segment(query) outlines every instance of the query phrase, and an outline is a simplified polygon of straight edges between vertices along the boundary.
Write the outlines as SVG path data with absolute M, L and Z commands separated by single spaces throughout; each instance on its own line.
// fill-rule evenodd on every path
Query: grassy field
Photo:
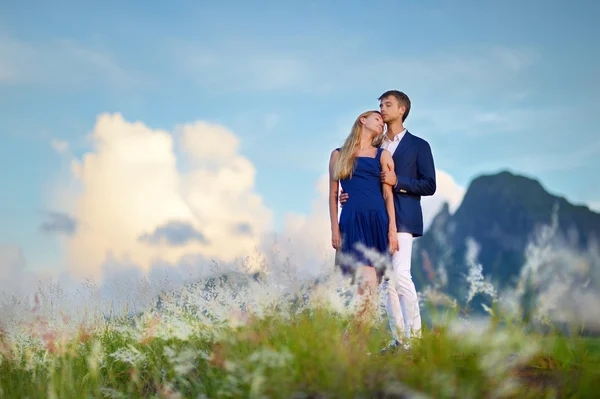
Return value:
M 518 398 L 595 397 L 600 387 L 600 341 L 596 339 L 536 332 L 530 326 L 495 317 L 485 319 L 465 318 L 453 307 L 438 310 L 434 323 L 424 330 L 422 338 L 414 342 L 410 350 L 382 356 L 378 352 L 389 340 L 390 335 L 381 311 L 371 331 L 353 331 L 353 313 L 342 295 L 335 301 L 324 291 L 305 291 L 294 300 L 263 294 L 263 305 L 241 303 L 266 286 L 228 287 L 223 281 L 221 287 L 213 287 L 214 295 L 184 306 L 180 300 L 164 298 L 160 309 L 150 308 L 134 317 L 116 317 L 78 324 L 55 312 L 56 317 L 43 316 L 52 312 L 39 312 L 3 332 L 0 339 L 0 396 L 8 398 L 223 398 L 258 397 L 281 398 L 428 398 Z M 348 328 L 351 333 L 346 341 L 343 335 Z

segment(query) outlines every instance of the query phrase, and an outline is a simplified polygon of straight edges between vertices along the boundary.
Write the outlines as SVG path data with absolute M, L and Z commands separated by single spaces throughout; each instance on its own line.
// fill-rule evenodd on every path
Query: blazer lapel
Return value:
M 396 149 L 393 154 L 392 153 L 393 158 L 399 156 L 408 149 L 412 147 L 412 138 L 412 134 L 407 130 L 404 136 L 398 145 Z

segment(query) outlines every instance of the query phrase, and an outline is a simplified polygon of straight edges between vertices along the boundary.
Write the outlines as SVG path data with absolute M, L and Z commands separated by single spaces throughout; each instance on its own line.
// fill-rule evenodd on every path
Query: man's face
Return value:
M 405 107 L 401 106 L 399 102 L 396 98 L 392 96 L 387 96 L 389 97 L 382 98 L 380 102 L 380 110 L 383 116 L 384 123 L 391 123 L 401 119 L 405 111 Z

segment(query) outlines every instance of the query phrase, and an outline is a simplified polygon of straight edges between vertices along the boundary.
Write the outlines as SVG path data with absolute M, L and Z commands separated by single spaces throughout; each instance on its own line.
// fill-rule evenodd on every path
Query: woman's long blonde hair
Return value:
M 353 125 L 350 133 L 339 151 L 340 153 L 333 167 L 333 179 L 337 181 L 342 179 L 351 178 L 354 170 L 357 149 L 360 143 L 362 127 L 361 118 L 367 118 L 374 113 L 381 114 L 377 111 L 371 110 L 363 113 L 358 116 Z M 383 139 L 383 132 L 372 141 L 373 146 L 379 146 Z

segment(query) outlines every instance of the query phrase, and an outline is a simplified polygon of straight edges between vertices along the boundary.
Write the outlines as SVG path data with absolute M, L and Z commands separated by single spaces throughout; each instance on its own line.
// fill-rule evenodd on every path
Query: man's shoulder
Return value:
M 416 135 L 413 133 L 407 130 L 406 135 L 407 136 L 411 138 L 411 140 L 412 140 L 419 145 L 425 145 L 429 146 L 429 145 L 428 141 L 421 137 Z

